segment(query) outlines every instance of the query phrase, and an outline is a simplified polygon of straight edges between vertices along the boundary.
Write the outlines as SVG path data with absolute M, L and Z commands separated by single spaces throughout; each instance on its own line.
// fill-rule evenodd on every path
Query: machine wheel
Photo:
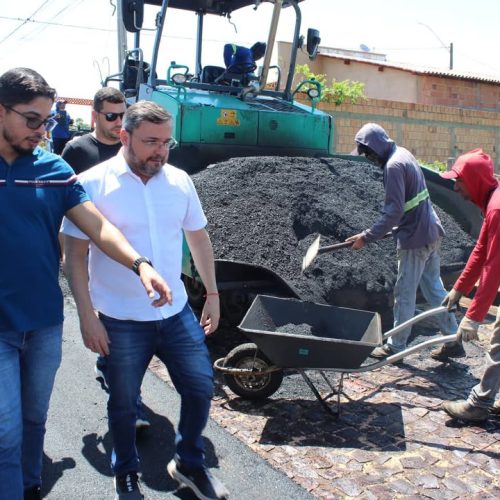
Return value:
M 240 290 L 224 290 L 220 295 L 221 316 L 228 321 L 231 325 L 235 325 L 239 324 L 249 307 L 251 300 L 246 291 Z
M 191 277 L 184 274 L 182 276 L 182 280 L 185 286 L 186 292 L 188 296 L 188 301 L 191 307 L 195 309 L 199 309 L 203 307 L 205 301 L 204 297 L 205 293 L 205 288 L 201 281 L 194 279 Z
M 252 370 L 254 373 L 247 375 L 236 375 L 224 374 L 225 384 L 236 394 L 242 398 L 254 400 L 267 398 L 276 392 L 279 388 L 283 379 L 283 371 L 281 370 L 259 376 L 258 372 L 266 369 L 272 366 L 271 362 L 258 348 L 255 343 L 247 343 L 234 348 L 226 357 L 224 363 L 224 367 L 244 369 Z

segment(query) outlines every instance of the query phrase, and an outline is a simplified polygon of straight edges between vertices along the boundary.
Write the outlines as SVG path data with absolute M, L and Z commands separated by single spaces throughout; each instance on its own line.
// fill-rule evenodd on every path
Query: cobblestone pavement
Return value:
M 229 432 L 316 497 L 324 499 L 350 498 L 375 499 L 387 498 L 478 499 L 500 499 L 500 417 L 492 417 L 482 425 L 466 425 L 450 418 L 439 408 L 443 399 L 463 399 L 480 376 L 490 326 L 482 326 L 479 343 L 466 344 L 467 357 L 444 364 L 431 360 L 427 350 L 405 358 L 403 363 L 345 377 L 340 419 L 335 419 L 323 409 L 301 377 L 293 372 L 287 373 L 280 389 L 270 399 L 260 402 L 246 401 L 232 394 L 218 374 L 216 381 L 216 395 L 212 403 L 211 417 Z M 436 332 L 429 320 L 416 325 L 413 344 Z M 168 382 L 168 373 L 155 359 L 150 367 L 159 376 Z M 215 343 L 212 350 L 216 357 L 219 346 Z M 317 372 L 312 372 L 315 382 L 320 382 Z M 327 395 L 327 386 L 323 382 L 323 392 Z

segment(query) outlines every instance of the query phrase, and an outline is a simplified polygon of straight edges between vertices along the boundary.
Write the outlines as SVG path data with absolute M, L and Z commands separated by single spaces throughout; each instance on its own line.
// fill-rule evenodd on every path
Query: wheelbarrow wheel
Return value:
M 248 343 L 238 346 L 228 353 L 225 359 L 223 367 L 251 370 L 252 373 L 241 375 L 224 374 L 225 383 L 235 394 L 245 399 L 255 400 L 268 398 L 278 390 L 283 380 L 283 370 L 278 370 L 264 374 L 259 374 L 259 371 L 263 371 L 273 366 L 271 362 L 258 348 L 256 344 L 252 343 Z

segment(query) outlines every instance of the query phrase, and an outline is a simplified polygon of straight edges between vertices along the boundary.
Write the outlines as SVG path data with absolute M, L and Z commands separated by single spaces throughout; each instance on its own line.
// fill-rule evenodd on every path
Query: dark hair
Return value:
M 0 76 L 0 103 L 7 106 L 13 106 L 17 104 L 26 104 L 38 97 L 46 97 L 54 101 L 56 94 L 55 89 L 50 87 L 44 78 L 38 73 L 32 69 L 20 67 L 9 70 Z
M 250 49 L 251 51 L 253 60 L 256 61 L 263 57 L 265 55 L 266 49 L 266 43 L 262 42 L 256 42 Z
M 128 133 L 132 133 L 144 121 L 156 124 L 162 124 L 170 122 L 172 119 L 172 115 L 161 106 L 151 101 L 146 101 L 142 100 L 135 103 L 126 110 L 123 120 L 123 127 Z
M 104 102 L 108 102 L 112 103 L 117 104 L 125 102 L 125 96 L 117 89 L 113 87 L 103 87 L 97 91 L 94 97 L 93 104 L 93 109 L 96 111 L 101 111 L 103 107 Z

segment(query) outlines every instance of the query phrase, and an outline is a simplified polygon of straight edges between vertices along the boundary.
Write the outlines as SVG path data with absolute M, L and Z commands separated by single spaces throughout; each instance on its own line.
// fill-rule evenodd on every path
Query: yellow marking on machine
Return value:
M 220 116 L 217 120 L 217 124 L 219 125 L 230 126 L 240 126 L 240 122 L 238 119 L 237 112 L 236 110 L 226 109 L 222 109 L 221 112 Z

